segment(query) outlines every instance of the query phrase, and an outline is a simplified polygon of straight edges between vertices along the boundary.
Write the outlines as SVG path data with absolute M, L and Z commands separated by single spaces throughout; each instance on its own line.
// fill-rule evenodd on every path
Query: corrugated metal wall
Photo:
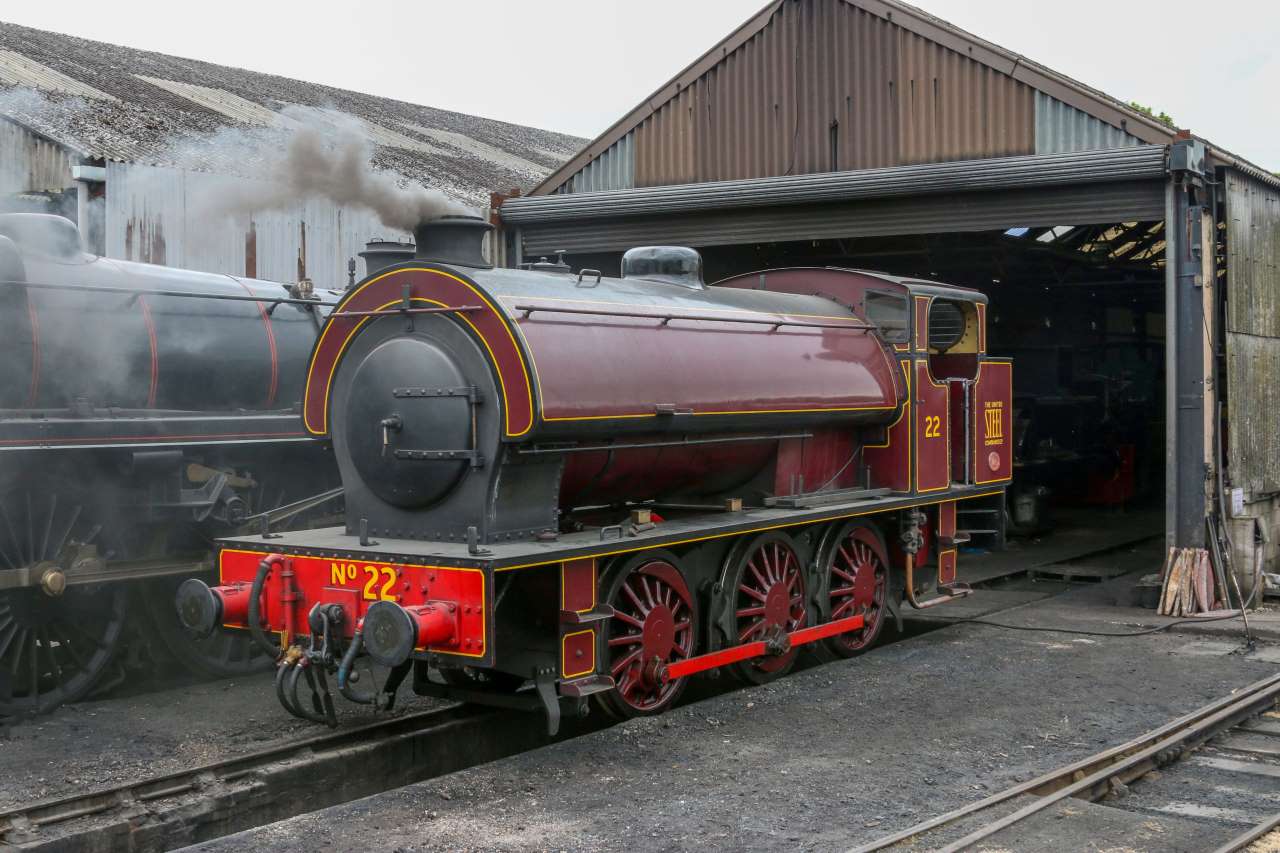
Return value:
M 842 170 L 1033 152 L 1033 90 L 1009 77 L 840 0 L 804 0 L 782 5 L 763 29 L 644 121 L 635 130 L 635 186 L 648 186 Z
M 634 133 L 629 133 L 573 175 L 556 191 L 561 193 L 592 192 L 634 188 L 635 173 Z
M 0 119 L 0 194 L 40 192 L 58 192 L 73 186 L 70 167 L 75 161 L 68 151 L 12 122 Z
M 1035 152 L 1039 154 L 1072 152 L 1089 150 L 1135 146 L 1143 144 L 1140 139 L 1089 114 L 1068 105 L 1044 93 L 1035 91 Z
M 1280 192 L 1250 177 L 1228 169 L 1226 181 L 1227 219 L 1227 314 L 1226 319 L 1228 423 L 1229 448 L 1228 473 L 1233 486 L 1243 487 L 1251 498 L 1280 491 L 1280 425 L 1276 419 L 1280 408 Z
M 107 188 L 105 205 L 106 255 L 110 257 L 289 282 L 308 276 L 318 287 L 341 288 L 347 284 L 347 260 L 357 254 L 371 237 L 408 238 L 406 234 L 384 227 L 375 216 L 361 209 L 343 208 L 324 201 L 307 201 L 287 210 L 228 215 L 218 213 L 209 200 L 235 186 L 241 179 L 181 170 L 112 162 L 107 164 Z M 363 264 L 357 257 L 357 277 L 363 277 Z
M 554 191 L 571 193 L 857 169 L 1024 154 L 1069 152 L 1140 144 L 1139 139 L 977 61 L 842 0 L 798 0 L 780 5 L 769 22 Z

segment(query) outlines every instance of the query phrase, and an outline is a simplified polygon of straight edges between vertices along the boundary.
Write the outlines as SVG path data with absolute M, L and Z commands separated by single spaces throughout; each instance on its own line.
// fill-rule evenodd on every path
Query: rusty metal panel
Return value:
M 1234 332 L 1227 332 L 1228 449 L 1227 470 L 1231 485 L 1245 489 L 1248 499 L 1252 500 L 1280 491 L 1280 431 L 1276 427 L 1276 412 L 1280 411 L 1280 338 L 1260 337 Z
M 384 227 L 372 214 L 359 209 L 341 207 L 322 200 L 307 200 L 284 210 L 223 214 L 206 201 L 212 194 L 226 191 L 242 179 L 205 173 L 108 161 L 105 220 L 107 256 L 235 275 L 250 273 L 263 279 L 291 282 L 305 276 L 322 288 L 343 288 L 347 282 L 347 263 L 371 238 L 412 239 L 409 235 Z M 364 269 L 357 258 L 359 277 Z
M 20 125 L 0 119 L 0 194 L 59 192 L 73 186 L 71 167 L 79 158 L 64 148 L 31 132 Z
M 1227 260 L 1227 331 L 1280 338 L 1280 191 L 1255 179 L 1232 170 L 1226 170 L 1227 225 L 1226 238 Z
M 1252 177 L 1230 169 L 1226 171 L 1226 201 L 1227 307 L 1226 316 L 1228 431 L 1228 475 L 1233 486 L 1243 487 L 1251 500 L 1280 490 L 1280 430 L 1276 426 L 1276 414 L 1280 409 L 1280 191 Z
M 842 0 L 803 0 L 780 5 L 762 28 L 638 124 L 635 130 L 635 187 L 834 171 L 1034 153 L 1034 90 L 1024 83 Z
M 1040 154 L 1070 152 L 1109 148 L 1129 147 L 1143 144 L 1142 140 L 1089 114 L 1064 103 L 1038 90 L 1035 94 L 1035 153 Z
M 1034 90 L 1009 76 L 906 30 L 898 30 L 899 50 L 895 95 L 900 139 L 899 163 L 919 163 L 1034 153 Z

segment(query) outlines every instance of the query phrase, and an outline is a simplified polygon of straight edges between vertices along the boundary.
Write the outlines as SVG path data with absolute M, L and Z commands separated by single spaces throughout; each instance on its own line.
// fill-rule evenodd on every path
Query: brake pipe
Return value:
M 268 654 L 279 660 L 287 643 L 277 645 L 270 640 L 261 625 L 260 599 L 267 579 L 274 565 L 285 566 L 285 558 L 278 554 L 269 554 L 261 560 L 250 591 L 248 606 L 248 626 L 253 640 Z M 290 611 L 286 610 L 286 618 Z
M 357 625 L 351 642 L 348 646 L 337 670 L 337 684 L 340 694 L 345 698 L 355 703 L 371 705 L 375 703 L 375 694 L 359 692 L 351 686 L 352 669 L 363 648 L 363 619 Z

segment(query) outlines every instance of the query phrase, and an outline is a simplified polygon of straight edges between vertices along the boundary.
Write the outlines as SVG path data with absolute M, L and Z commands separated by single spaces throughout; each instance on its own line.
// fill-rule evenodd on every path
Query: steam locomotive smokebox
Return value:
M 494 226 L 479 217 L 451 215 L 426 221 L 415 228 L 416 259 L 476 268 L 492 268 L 484 255 L 484 240 Z

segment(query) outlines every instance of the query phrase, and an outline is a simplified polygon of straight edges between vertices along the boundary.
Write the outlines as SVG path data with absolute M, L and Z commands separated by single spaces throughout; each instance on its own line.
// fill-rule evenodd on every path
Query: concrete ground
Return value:
M 1053 597 L 1030 596 L 990 619 L 1021 628 L 1069 627 L 1092 635 L 998 628 L 972 623 L 944 626 L 874 650 L 858 659 L 808 669 L 771 685 L 731 692 L 497 762 L 205 844 L 203 851 L 430 850 L 834 850 L 868 841 L 1130 738 L 1275 671 L 1280 657 L 1268 643 L 1245 655 L 1231 633 L 1209 638 L 1169 632 L 1129 637 L 1100 636 L 1157 624 L 1150 611 L 1128 608 L 1132 578 L 1071 589 Z M 1167 849 L 1177 823 L 1165 820 L 1154 847 L 1132 845 L 1132 849 Z M 988 609 L 981 590 L 957 616 Z M 1035 589 L 995 591 L 1006 596 Z

